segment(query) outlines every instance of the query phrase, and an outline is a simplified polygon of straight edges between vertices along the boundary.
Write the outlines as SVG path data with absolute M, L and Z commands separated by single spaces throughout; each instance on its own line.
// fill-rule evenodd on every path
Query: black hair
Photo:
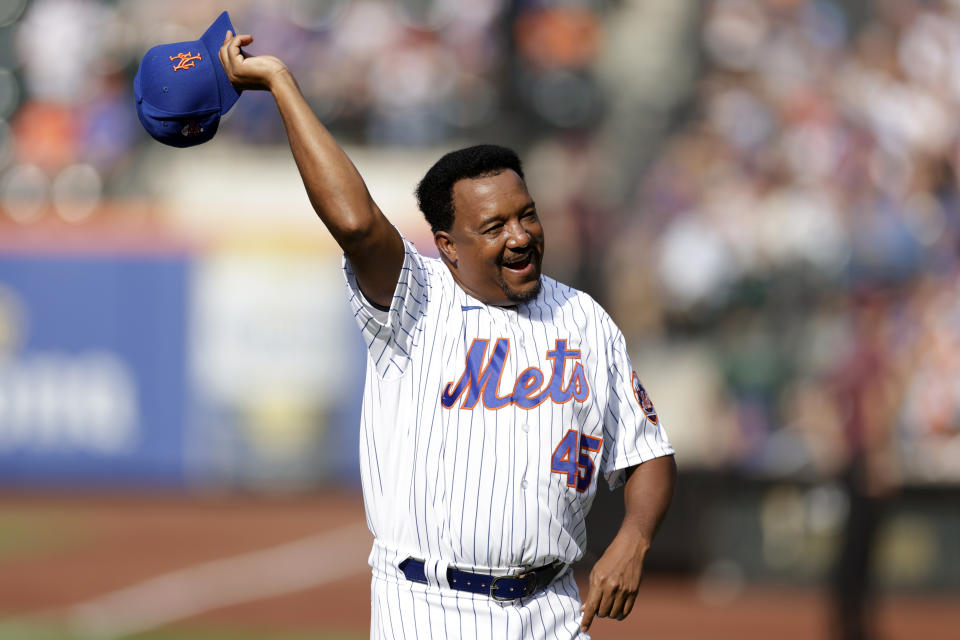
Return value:
M 505 170 L 513 170 L 523 179 L 522 167 L 518 156 L 512 149 L 496 145 L 485 144 L 470 147 L 450 152 L 441 157 L 428 171 L 416 188 L 416 195 L 418 204 L 433 232 L 440 231 L 447 231 L 451 228 L 454 216 L 453 193 L 453 185 L 460 180 L 495 175 Z

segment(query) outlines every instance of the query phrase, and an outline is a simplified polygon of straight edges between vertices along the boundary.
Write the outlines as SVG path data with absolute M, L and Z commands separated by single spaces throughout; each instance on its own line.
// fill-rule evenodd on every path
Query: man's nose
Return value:
M 522 248 L 527 246 L 530 242 L 531 236 L 528 230 L 517 220 L 511 220 L 507 225 L 508 236 L 506 245 L 510 248 Z

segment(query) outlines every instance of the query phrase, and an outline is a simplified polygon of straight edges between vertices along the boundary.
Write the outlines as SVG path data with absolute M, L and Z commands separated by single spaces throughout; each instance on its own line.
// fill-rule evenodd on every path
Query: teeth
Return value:
M 531 256 L 526 256 L 522 258 L 514 261 L 505 261 L 504 264 L 506 266 L 511 266 L 523 263 L 529 260 Z

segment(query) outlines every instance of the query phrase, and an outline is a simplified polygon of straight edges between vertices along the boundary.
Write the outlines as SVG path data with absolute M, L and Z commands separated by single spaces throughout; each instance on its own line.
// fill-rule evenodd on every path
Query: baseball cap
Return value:
M 228 30 L 235 33 L 228 14 L 225 10 L 198 40 L 159 45 L 150 49 L 142 59 L 133 84 L 138 116 L 146 131 L 159 142 L 176 147 L 187 147 L 203 143 L 211 139 L 217 131 L 220 119 L 236 102 L 240 94 L 230 83 L 218 57 L 218 51 Z

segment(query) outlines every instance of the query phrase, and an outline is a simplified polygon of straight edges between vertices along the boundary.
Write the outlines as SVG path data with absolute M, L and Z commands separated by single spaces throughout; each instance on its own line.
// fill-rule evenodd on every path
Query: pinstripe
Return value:
M 387 625 L 381 625 L 390 631 L 390 636 L 391 640 L 396 640 L 397 637 L 394 631 L 396 629 L 396 625 L 393 620 L 393 615 L 391 611 L 390 600 L 389 596 L 385 593 L 381 594 L 386 603 L 385 607 L 388 616 Z M 405 634 L 403 634 L 402 624 L 400 625 L 401 631 L 401 638 L 405 638 Z M 398 604 L 398 611 L 400 610 L 399 603 Z M 387 637 L 385 633 L 383 637 Z
M 378 470 L 376 475 L 377 483 L 381 493 L 382 493 L 382 483 L 379 471 L 381 468 L 379 462 L 379 458 L 377 450 L 375 437 L 372 436 L 369 429 L 364 429 L 364 436 L 368 444 L 368 448 L 372 447 L 374 466 L 371 468 Z
M 454 592 L 453 596 L 456 609 L 457 633 L 457 638 L 463 638 L 462 619 L 464 618 L 460 603 L 461 597 L 459 592 Z M 452 610 L 448 615 L 453 615 Z
M 419 487 L 416 483 L 411 483 L 410 488 L 410 512 L 417 513 L 417 491 Z M 416 459 L 419 447 L 420 431 L 415 424 L 410 424 L 411 428 L 414 434 L 414 441 L 413 450 L 414 459 Z M 423 542 L 420 533 L 420 525 L 425 523 L 418 520 L 415 527 L 418 545 L 422 546 Z M 428 551 L 430 548 L 429 536 L 425 534 L 427 547 Z M 426 504 L 426 487 L 423 485 L 424 495 L 423 503 Z M 429 439 L 432 434 L 432 426 L 428 435 L 428 448 L 429 446 Z M 417 394 L 413 393 L 413 401 L 416 402 Z M 420 356 L 422 369 L 422 360 L 424 356 L 421 351 Z M 420 392 L 420 399 L 423 400 L 423 394 Z
M 463 411 L 454 409 L 457 411 L 456 418 L 452 420 L 455 425 L 455 432 L 453 456 L 453 464 L 454 468 L 458 467 L 460 463 L 460 445 L 462 441 Z M 465 474 L 457 474 L 453 475 L 450 479 L 451 483 L 451 501 L 457 490 L 457 481 L 460 480 L 466 485 L 467 479 Z M 458 531 L 457 540 L 460 544 L 460 548 L 456 551 L 458 555 L 462 557 L 462 541 Z M 447 508 L 452 512 L 453 506 L 451 503 Z M 460 520 L 462 524 L 463 512 L 461 508 Z M 471 421 L 473 417 L 473 410 L 469 413 Z M 468 322 L 464 322 L 465 332 Z M 450 540 L 451 547 L 454 541 Z M 463 348 L 466 349 L 466 343 Z M 469 446 L 469 440 L 466 445 Z
M 443 627 L 443 638 L 449 638 L 449 634 L 447 626 L 447 619 L 448 617 L 447 612 L 447 608 L 443 607 L 441 610 L 442 615 Z M 441 595 L 441 599 L 442 601 L 445 597 Z M 446 598 L 448 600 L 450 598 Z
M 539 600 L 535 600 L 531 605 L 536 605 L 535 607 L 531 606 L 531 609 L 535 608 L 538 616 L 543 634 L 539 637 L 546 638 L 547 636 L 547 629 L 545 623 L 544 625 L 541 603 Z M 532 615 L 531 611 L 531 627 L 533 626 Z
M 525 495 L 524 506 L 532 500 L 537 503 L 539 489 L 539 462 L 530 468 L 529 462 L 530 456 L 530 441 L 534 438 L 539 439 L 539 423 L 530 424 L 531 420 L 524 410 L 514 407 L 512 429 L 516 436 L 523 440 L 526 452 L 527 466 L 521 475 L 527 479 L 528 485 Z M 526 342 L 524 334 L 529 333 L 524 327 L 526 323 L 532 327 L 530 316 L 530 304 L 523 306 L 519 311 L 517 321 L 513 323 L 507 322 L 506 326 L 511 330 L 511 339 L 518 344 L 523 343 L 522 349 L 518 346 L 516 353 L 515 369 L 519 371 L 539 364 L 537 356 L 530 356 L 533 340 Z M 534 544 L 533 556 L 538 556 L 537 550 L 539 546 L 539 524 Z M 523 425 L 528 427 L 525 431 Z
M 385 636 L 380 622 L 382 618 L 379 612 L 382 606 L 379 595 L 379 586 L 377 580 L 371 580 L 371 629 L 370 638 L 379 640 Z
M 479 620 L 477 612 L 477 601 L 474 597 L 469 601 L 471 601 L 471 607 L 473 615 L 473 623 L 472 628 L 473 632 L 473 636 L 475 640 L 479 640 L 478 629 L 479 631 Z
M 380 353 L 376 359 L 376 363 L 379 367 L 381 361 L 382 361 L 383 357 L 387 352 L 388 347 L 392 344 L 390 340 L 382 340 L 383 347 Z M 380 332 L 378 329 L 378 334 Z
M 540 485 L 539 477 L 543 472 L 544 466 L 542 445 L 543 439 L 542 425 L 538 423 L 527 431 L 520 432 L 524 438 L 528 464 L 523 476 L 528 478 L 527 498 L 524 502 L 525 508 L 529 503 L 537 504 Z M 529 560 L 532 564 L 538 556 L 549 554 L 549 548 L 541 555 L 541 526 L 545 518 L 537 517 L 533 519 L 535 529 L 532 556 Z M 529 462 L 534 454 L 536 459 L 531 470 Z M 537 446 L 532 447 L 533 455 L 530 444 L 534 438 Z M 551 520 L 547 518 L 546 523 L 548 530 L 551 525 Z M 517 323 L 511 326 L 519 328 L 521 324 Z M 550 402 L 552 412 L 554 408 Z M 529 521 L 529 515 L 525 520 Z
M 379 598 L 377 588 L 377 582 L 372 580 L 370 587 L 371 608 L 370 631 L 370 635 L 371 639 L 377 639 L 381 638 L 382 634 L 380 623 L 380 617 L 377 612 L 379 608 Z
M 529 524 L 528 507 L 530 501 L 524 498 L 522 492 L 521 495 L 521 502 L 523 506 L 523 519 L 521 520 L 523 531 L 519 541 L 514 543 L 520 548 L 519 559 L 519 563 L 527 563 L 534 564 L 526 558 L 526 549 L 523 547 L 527 539 L 527 528 Z M 518 455 L 518 460 L 522 459 L 524 463 L 523 470 L 519 472 L 521 478 L 521 482 L 525 481 L 527 469 L 526 463 L 529 457 L 529 448 L 526 439 L 521 439 L 523 454 L 522 458 Z M 521 492 L 525 490 L 521 485 Z
M 397 596 L 395 601 L 397 609 L 397 620 L 401 635 L 399 636 L 404 640 L 406 640 L 407 636 L 405 625 L 404 608 L 402 601 L 402 594 L 399 585 L 397 585 L 396 590 Z M 394 628 L 392 624 L 390 628 Z
M 424 485 L 423 511 L 424 517 L 418 521 L 418 525 L 417 529 L 419 542 L 419 531 L 421 525 L 426 526 L 427 521 L 426 514 L 428 505 L 427 494 L 427 487 Z M 427 451 L 429 452 L 434 432 L 435 423 L 437 417 L 435 412 L 430 412 L 431 416 L 427 444 Z M 421 391 L 420 396 L 420 405 L 418 408 L 418 415 L 425 415 L 424 404 L 427 394 Z M 429 356 L 424 356 L 427 362 L 432 362 L 436 340 L 431 342 Z M 428 555 L 433 553 L 432 545 L 430 543 L 430 537 L 428 532 L 424 532 L 427 543 L 427 549 Z M 434 489 L 434 499 L 435 501 L 437 484 L 435 476 L 433 485 Z M 420 379 L 420 384 L 423 385 L 423 379 Z M 418 513 L 415 507 L 414 513 Z
M 390 639 L 395 640 L 396 637 L 393 631 L 395 627 L 389 605 L 389 599 L 387 599 L 386 607 L 381 606 L 381 608 L 385 608 L 387 613 L 388 621 L 387 619 L 388 624 L 384 625 L 380 624 L 381 628 L 385 628 L 390 630 Z M 386 634 L 382 633 L 383 637 L 386 638 Z M 378 599 L 380 596 L 379 589 L 378 591 Z
M 406 589 L 398 588 L 398 594 L 402 594 L 399 600 L 401 616 L 401 624 L 404 625 L 404 637 L 406 637 L 405 623 L 409 619 L 412 625 L 412 638 L 428 637 L 432 638 L 432 632 L 422 633 L 422 630 L 417 623 L 417 617 L 416 606 L 418 599 L 415 595 L 413 583 L 409 583 Z
M 482 457 L 480 467 L 478 473 L 474 476 L 471 472 L 471 462 L 470 453 L 472 448 L 474 435 L 476 431 L 474 424 L 475 413 L 471 412 L 471 417 L 466 435 L 467 449 L 464 464 L 465 468 L 463 473 L 458 473 L 458 477 L 463 477 L 463 494 L 460 503 L 461 515 L 461 526 L 459 538 L 461 554 L 463 553 L 465 528 L 463 527 L 465 511 L 467 502 L 467 489 L 470 483 L 470 478 L 475 477 L 480 478 L 480 472 L 482 472 Z M 461 435 L 458 431 L 458 442 Z
M 490 637 L 494 637 L 494 624 L 493 607 L 487 607 L 489 614 L 489 621 Z M 478 630 L 479 633 L 479 627 Z
M 553 600 L 555 597 L 553 589 L 550 589 L 545 592 L 544 597 L 553 619 L 553 623 L 551 626 L 555 640 L 560 640 L 559 629 L 563 616 L 558 616 L 554 607 Z M 561 604 L 561 612 L 564 610 Z
M 429 504 L 437 505 L 437 492 L 439 488 L 442 468 L 442 464 L 435 464 L 436 469 L 432 484 L 433 488 L 433 495 Z M 442 460 L 445 453 L 447 433 L 445 426 L 441 424 L 440 431 L 440 459 Z M 456 340 L 456 333 L 446 332 L 443 339 L 443 346 L 438 357 L 442 357 L 448 348 L 449 340 Z M 448 318 L 455 301 L 453 296 L 447 295 L 448 305 L 446 314 Z M 434 423 L 440 416 L 435 412 L 430 412 L 431 418 L 431 436 L 434 429 Z M 438 547 L 437 553 L 441 553 L 439 537 L 444 532 L 435 530 L 434 534 L 437 538 L 436 543 Z M 426 510 L 427 504 L 425 504 L 422 522 L 426 525 L 429 521 L 428 514 Z M 440 497 L 441 504 L 445 501 L 446 488 L 444 484 L 444 492 Z M 439 327 L 440 315 L 436 319 L 437 325 L 435 329 Z M 434 407 L 438 401 L 433 397 Z M 433 553 L 432 549 L 428 548 L 428 553 Z
M 547 330 L 547 322 L 544 317 L 545 308 L 549 313 L 549 310 L 539 302 L 546 295 L 542 295 L 534 302 L 538 313 L 538 324 L 543 333 L 543 339 L 542 344 L 549 345 L 549 336 Z M 538 439 L 542 441 L 544 434 L 544 428 L 542 422 L 538 421 L 535 426 L 538 435 Z M 559 435 L 555 428 L 548 428 L 547 431 L 549 440 L 557 440 Z M 547 409 L 550 413 L 552 417 L 554 407 L 551 402 Z M 531 316 L 531 335 L 534 335 L 534 324 Z M 552 482 L 547 482 L 548 500 Z M 543 356 L 535 352 L 534 357 L 535 361 Z M 542 462 L 538 456 L 538 469 L 542 469 Z M 555 423 L 551 420 L 546 423 L 551 427 L 555 427 Z M 548 547 L 553 546 L 548 542 L 547 554 L 554 550 Z M 551 472 L 548 476 L 551 480 L 555 477 Z M 552 455 L 552 448 L 548 451 L 548 455 Z M 544 286 L 544 291 L 548 288 Z M 560 430 L 562 432 L 562 424 Z
M 438 594 L 427 594 L 427 598 L 414 598 L 414 608 L 418 604 L 423 603 L 426 609 L 428 625 L 427 627 L 429 631 L 430 638 L 434 638 L 434 629 L 438 630 L 439 637 L 446 639 L 446 634 L 440 634 L 439 630 L 442 626 L 445 616 L 442 610 L 439 612 L 441 625 L 435 626 L 433 619 L 433 609 L 435 608 L 430 601 L 430 597 Z M 432 563 L 434 575 L 435 575 L 437 561 Z
M 491 523 L 493 516 L 492 508 L 493 500 L 488 500 L 488 505 L 487 534 L 486 539 L 491 540 Z M 499 434 L 499 414 L 495 412 L 492 419 L 494 424 L 494 443 L 497 442 Z M 477 535 L 479 528 L 474 526 L 474 541 L 473 556 L 478 558 L 477 545 Z M 484 560 L 484 564 L 492 564 L 492 560 L 488 547 L 486 556 Z M 496 474 L 494 474 L 492 492 L 495 493 Z M 483 457 L 483 449 L 480 456 Z

